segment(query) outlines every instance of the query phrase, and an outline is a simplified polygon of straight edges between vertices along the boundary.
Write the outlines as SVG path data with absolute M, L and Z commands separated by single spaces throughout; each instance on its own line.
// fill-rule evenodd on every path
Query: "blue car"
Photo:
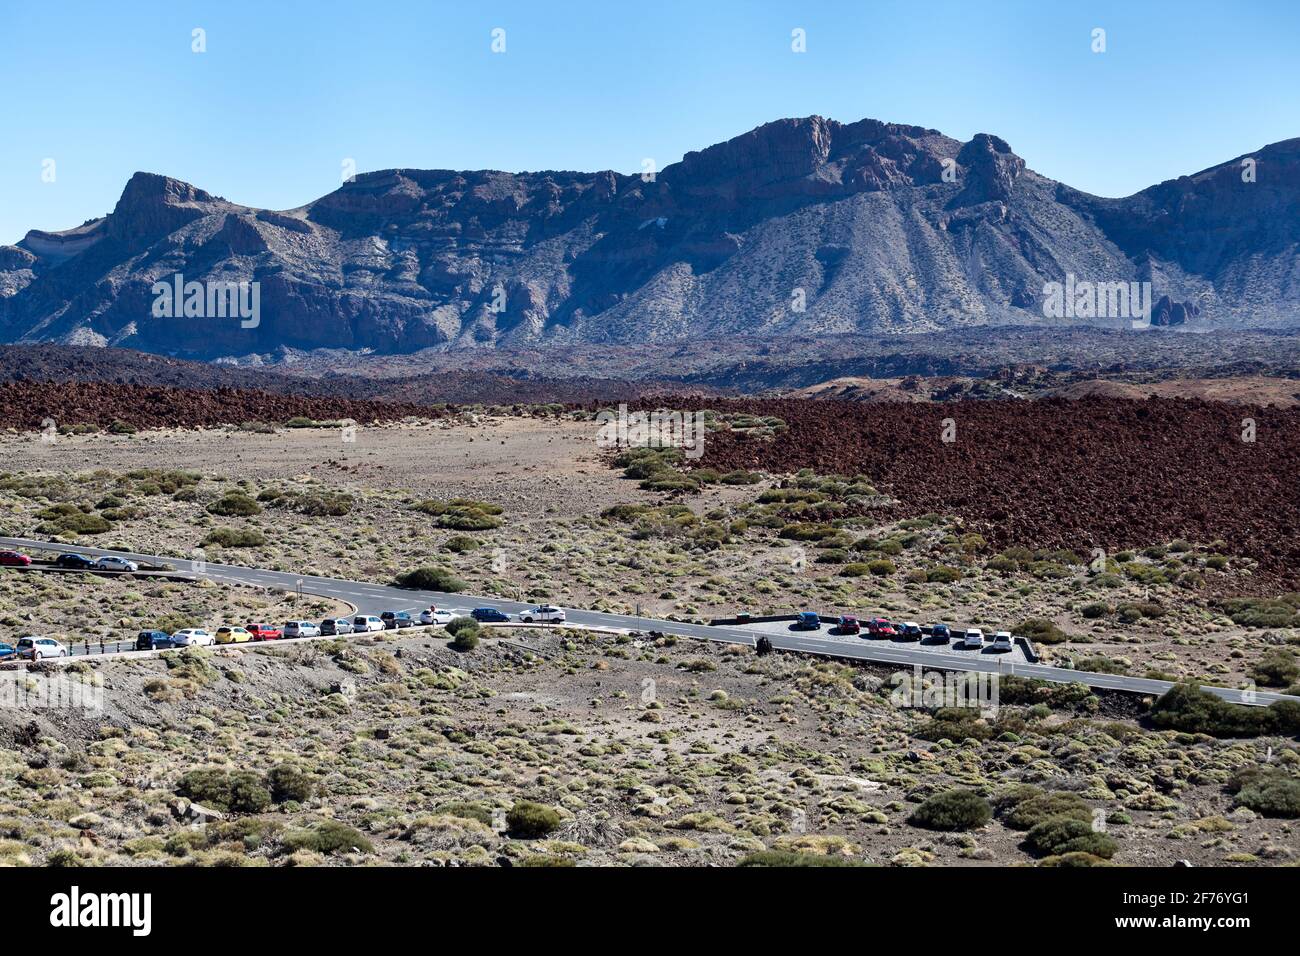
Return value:
M 510 622 L 509 615 L 495 608 L 489 607 L 481 607 L 475 609 L 471 612 L 471 616 L 477 621 L 485 623 L 496 622 Z
M 931 641 L 936 643 L 940 642 L 947 643 L 951 640 L 951 631 L 948 625 L 942 623 L 932 624 L 929 637 Z
M 0 661 L 12 659 L 16 654 L 16 650 L 13 645 L 6 643 L 0 643 Z
M 805 630 L 820 630 L 821 626 L 820 616 L 815 612 L 805 611 L 799 613 L 795 625 L 796 629 Z

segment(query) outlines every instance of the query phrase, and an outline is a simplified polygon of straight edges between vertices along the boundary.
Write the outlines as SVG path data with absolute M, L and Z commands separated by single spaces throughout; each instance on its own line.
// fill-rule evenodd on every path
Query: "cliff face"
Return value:
M 982 133 L 964 144 L 930 129 L 864 120 L 848 125 L 813 117 L 781 120 L 687 156 L 653 176 L 599 173 L 392 170 L 366 174 L 303 208 L 280 212 L 245 208 L 163 175 L 135 174 L 112 214 L 63 233 L 32 232 L 16 247 L 0 247 L 0 340 L 107 344 L 208 358 L 292 347 L 410 351 L 428 346 L 519 345 L 540 341 L 645 342 L 720 336 L 919 331 L 988 324 L 1044 324 L 1043 285 L 1074 276 L 1081 282 L 1151 282 L 1158 323 L 1215 326 L 1295 324 L 1299 315 L 1300 139 L 1254 153 L 1253 182 L 1239 160 L 1117 200 L 1095 198 L 1035 174 L 1000 138 Z M 260 322 L 251 329 L 232 319 L 154 318 L 151 286 L 180 272 L 188 280 L 257 281 L 260 287 Z M 1126 317 L 1084 320 L 1127 327 Z

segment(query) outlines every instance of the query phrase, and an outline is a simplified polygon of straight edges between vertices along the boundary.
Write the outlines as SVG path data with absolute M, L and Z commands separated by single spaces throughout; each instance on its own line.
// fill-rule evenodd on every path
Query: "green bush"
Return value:
M 1268 817 L 1295 818 L 1300 817 L 1300 779 L 1275 771 L 1261 773 L 1239 790 L 1236 796 L 1236 803 Z
M 177 788 L 177 793 L 207 807 L 234 812 L 259 813 L 267 809 L 272 801 L 271 795 L 257 775 L 250 771 L 229 771 L 218 769 L 196 769 L 184 774 Z
M 287 851 L 307 850 L 323 854 L 356 850 L 367 853 L 373 851 L 373 845 L 365 836 L 352 827 L 335 820 L 322 820 L 307 828 L 290 831 L 282 840 Z
M 455 535 L 447 540 L 445 547 L 452 552 L 458 554 L 470 552 L 475 550 L 481 546 L 481 542 L 474 538 L 464 535 Z
M 977 829 L 988 823 L 993 815 L 989 802 L 974 791 L 955 789 L 935 794 L 919 805 L 909 818 L 909 824 L 931 830 L 954 831 Z
M 1077 793 L 1061 791 L 1034 794 L 1007 809 L 1003 822 L 1013 829 L 1028 830 L 1049 819 L 1070 818 L 1088 824 L 1092 819 L 1093 814 L 1089 805 Z
M 1069 639 L 1067 634 L 1052 622 L 1041 618 L 1028 618 L 1020 622 L 1014 629 L 1014 633 L 1027 637 L 1038 643 L 1045 644 L 1054 644 L 1061 643 Z
M 1300 678 L 1300 667 L 1293 652 L 1289 649 L 1275 648 L 1267 652 L 1254 666 L 1251 671 L 1251 676 L 1258 684 L 1268 687 L 1287 687 Z
M 1156 701 L 1150 712 L 1152 721 L 1159 728 L 1206 734 L 1217 737 L 1250 737 L 1279 733 L 1300 737 L 1300 702 L 1286 700 L 1276 702 L 1265 708 L 1230 703 L 1194 684 L 1177 684 Z
M 823 867 L 846 867 L 861 866 L 859 862 L 837 855 L 826 855 L 793 851 L 771 850 L 763 850 L 746 855 L 736 865 L 742 867 L 777 867 L 782 868 Z
M 1071 853 L 1086 853 L 1102 859 L 1110 859 L 1118 849 L 1116 841 L 1107 834 L 1094 831 L 1090 824 L 1071 816 L 1057 816 L 1048 818 L 1032 827 L 1026 836 L 1025 842 L 1028 849 L 1037 856 L 1059 856 Z
M 476 632 L 480 629 L 480 625 L 474 618 L 466 616 L 454 617 L 445 627 L 445 630 L 454 636 L 464 630 L 468 630 Z
M 267 782 L 273 801 L 277 803 L 292 801 L 303 802 L 311 798 L 315 790 L 315 783 L 312 777 L 299 766 L 289 763 L 284 763 L 272 768 L 267 775 Z
M 261 513 L 262 509 L 254 499 L 244 492 L 236 490 L 227 493 L 207 506 L 207 511 L 215 515 L 247 517 Z
M 478 647 L 480 639 L 480 632 L 478 628 L 461 628 L 454 634 L 451 645 L 455 650 L 462 651 L 471 651 Z
M 936 566 L 927 569 L 925 573 L 927 582 L 932 583 L 951 583 L 961 579 L 962 573 L 958 568 L 947 566 Z
M 873 575 L 882 577 L 894 574 L 897 570 L 894 562 L 888 559 L 877 559 L 868 562 L 867 567 L 870 573 Z
M 223 547 L 232 548 L 259 547 L 265 545 L 268 539 L 262 532 L 256 529 L 239 529 L 225 527 L 212 530 L 203 540 L 203 545 L 217 545 Z
M 507 829 L 511 836 L 528 839 L 544 837 L 557 829 L 560 825 L 562 818 L 559 812 L 552 808 L 538 803 L 527 801 L 517 801 L 508 812 L 506 816 Z
M 450 570 L 425 566 L 398 575 L 395 582 L 398 587 L 419 590 L 428 590 L 449 593 L 456 593 L 464 590 L 467 585 Z
M 1109 605 L 1099 602 L 1092 602 L 1082 606 L 1080 610 L 1081 615 L 1086 619 L 1095 619 L 1103 617 L 1110 613 L 1110 609 Z

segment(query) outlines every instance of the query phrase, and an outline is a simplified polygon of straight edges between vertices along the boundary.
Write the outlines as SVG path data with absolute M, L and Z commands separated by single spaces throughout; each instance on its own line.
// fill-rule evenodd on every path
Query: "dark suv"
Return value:
M 138 633 L 135 646 L 137 651 L 143 651 L 156 650 L 176 647 L 175 643 L 169 634 L 160 630 L 146 630 Z
M 385 611 L 380 614 L 381 619 L 384 623 L 386 629 L 399 629 L 414 626 L 415 622 L 409 613 L 404 611 Z

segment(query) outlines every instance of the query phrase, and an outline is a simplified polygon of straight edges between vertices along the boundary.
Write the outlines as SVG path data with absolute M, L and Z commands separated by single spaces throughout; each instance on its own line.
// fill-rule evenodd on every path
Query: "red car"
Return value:
M 867 623 L 867 631 L 870 637 L 892 637 L 897 636 L 897 632 L 892 623 L 885 619 L 876 618 Z
M 15 551 L 7 550 L 5 551 L 0 551 L 0 566 L 29 566 L 32 562 L 30 556 Z
M 844 615 L 839 617 L 836 629 L 839 634 L 858 634 L 860 631 L 860 625 L 856 617 L 851 615 Z
M 247 624 L 246 629 L 252 636 L 252 641 L 261 641 L 279 639 L 283 636 L 281 629 L 273 625 L 262 623 Z

